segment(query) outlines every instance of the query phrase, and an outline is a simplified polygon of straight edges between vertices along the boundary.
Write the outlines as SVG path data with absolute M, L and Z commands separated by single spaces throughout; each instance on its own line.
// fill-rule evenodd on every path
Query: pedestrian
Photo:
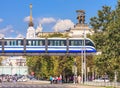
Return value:
M 77 81 L 78 79 L 78 84 L 82 83 L 81 82 L 81 76 L 79 74 Z
M 50 76 L 50 81 L 51 85 L 53 82 L 53 78 L 54 77 Z
M 62 83 L 62 75 L 60 75 L 60 83 Z
M 13 83 L 16 84 L 16 79 L 17 78 L 13 77 Z

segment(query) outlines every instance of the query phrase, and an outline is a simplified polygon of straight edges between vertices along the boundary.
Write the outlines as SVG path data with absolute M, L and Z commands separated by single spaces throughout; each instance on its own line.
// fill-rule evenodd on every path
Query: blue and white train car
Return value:
M 2 45 L 3 45 L 3 51 L 4 51 L 4 53 L 23 53 L 24 52 L 23 39 L 21 39 L 19 38 L 19 39 L 10 39 L 10 38 L 2 39 L 2 42 L 0 41 L 1 42 L 1 48 L 2 48 Z M 1 51 L 1 52 L 3 52 Z M 2 49 L 1 49 L 2 50 Z
M 95 46 L 93 42 L 93 41 L 88 38 L 87 37 L 84 41 L 84 38 L 69 38 L 69 53 L 78 53 L 86 51 L 84 52 L 89 53 L 96 52 Z
M 47 48 L 47 52 L 50 53 L 66 53 L 67 51 L 67 45 L 66 47 L 67 43 L 66 40 L 67 42 L 66 38 L 48 38 L 47 41 L 48 42 L 47 46 L 48 44 Z
M 82 53 L 80 52 L 85 51 L 87 53 L 92 53 L 96 52 L 95 46 L 92 40 L 88 38 L 84 39 L 85 38 L 45 38 L 29 39 L 24 39 L 26 38 L 22 39 L 23 38 L 13 39 L 3 38 L 1 39 L 0 40 L 0 53 Z
M 25 43 L 26 47 L 26 53 L 45 53 L 45 38 L 41 38 L 39 39 L 27 39 L 25 40 L 26 44 Z

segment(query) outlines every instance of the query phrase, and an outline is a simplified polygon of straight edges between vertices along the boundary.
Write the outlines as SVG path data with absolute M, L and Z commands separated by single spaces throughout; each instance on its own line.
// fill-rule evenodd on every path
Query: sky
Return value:
M 89 24 L 90 20 L 90 18 L 97 15 L 98 10 L 101 10 L 103 5 L 110 6 L 111 6 L 113 10 L 117 4 L 117 0 L 0 0 L 0 36 L 5 37 L 10 37 L 12 38 L 21 36 L 26 37 L 26 33 L 28 28 L 28 24 L 30 11 L 29 5 L 32 4 L 32 12 L 34 27 L 35 29 L 42 25 L 42 32 L 50 32 L 59 31 L 63 31 L 68 29 L 77 23 L 77 18 L 76 20 L 77 15 L 76 10 L 84 10 L 86 14 L 85 13 L 86 18 L 85 19 L 85 23 Z

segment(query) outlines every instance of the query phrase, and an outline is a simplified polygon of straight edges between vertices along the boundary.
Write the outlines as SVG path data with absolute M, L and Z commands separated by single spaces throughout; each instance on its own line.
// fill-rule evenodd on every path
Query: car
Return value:
M 23 77 L 17 80 L 19 82 L 25 82 L 30 80 L 30 79 L 26 77 Z
M 99 79 L 94 79 L 93 82 L 110 82 L 108 78 L 97 78 Z

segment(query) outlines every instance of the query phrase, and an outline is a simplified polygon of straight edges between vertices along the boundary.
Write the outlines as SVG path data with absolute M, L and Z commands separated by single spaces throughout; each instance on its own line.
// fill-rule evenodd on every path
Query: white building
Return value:
M 2 66 L 26 66 L 26 58 L 25 58 L 21 56 L 10 56 L 12 57 L 8 57 L 8 58 L 3 60 L 2 62 Z
M 35 31 L 34 27 L 30 26 L 27 30 L 26 38 L 35 38 Z
M 68 36 L 71 37 L 83 37 L 84 33 L 86 37 L 87 34 L 93 35 L 92 34 L 95 32 L 90 28 L 89 27 L 87 24 L 79 24 L 79 23 L 75 25 L 74 28 L 70 28 L 69 30 L 66 30 L 66 33 L 68 33 Z
M 28 66 L 26 66 L 26 58 L 24 58 L 21 56 L 11 56 L 13 57 L 8 57 L 8 58 L 3 60 L 2 62 L 2 66 L 0 66 L 0 75 L 3 74 L 15 75 L 16 74 L 27 75 L 28 73 Z

